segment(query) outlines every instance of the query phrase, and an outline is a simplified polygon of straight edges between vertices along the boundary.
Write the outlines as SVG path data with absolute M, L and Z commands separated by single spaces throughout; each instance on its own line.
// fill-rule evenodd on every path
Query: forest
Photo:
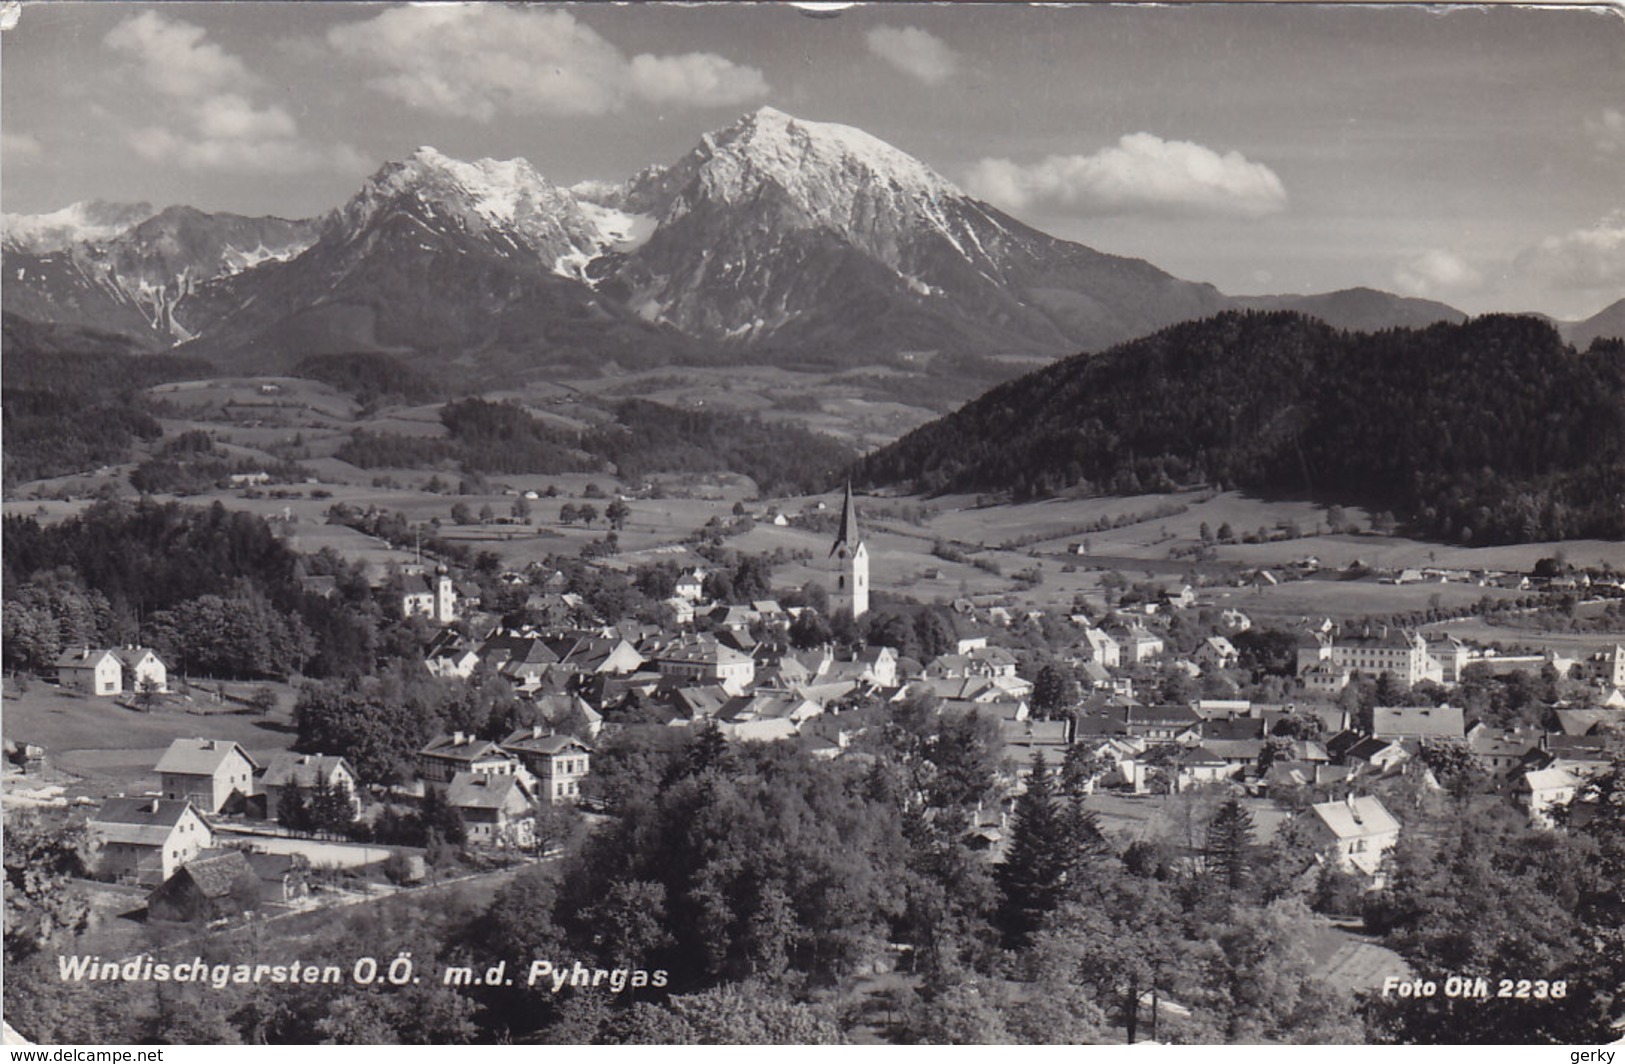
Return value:
M 1625 342 L 1599 339 L 1582 353 L 1566 347 L 1550 324 L 1536 318 L 1492 315 L 1465 322 L 1367 334 L 1344 332 L 1297 314 L 1249 312 L 1181 324 L 1097 355 L 1077 356 L 996 388 L 948 417 L 925 426 L 855 464 L 857 482 L 931 493 L 954 491 L 1003 492 L 1018 500 L 1069 491 L 1127 495 L 1199 485 L 1393 510 L 1421 535 L 1472 545 L 1570 538 L 1625 539 Z
M 85 330 L 35 324 L 8 313 L 4 317 L 5 374 L 0 400 L 3 411 L 4 482 L 7 488 L 20 482 L 84 471 L 126 460 L 137 440 L 154 441 L 163 433 L 140 392 L 161 382 L 209 376 L 215 368 L 202 360 L 167 354 L 136 354 L 127 338 Z

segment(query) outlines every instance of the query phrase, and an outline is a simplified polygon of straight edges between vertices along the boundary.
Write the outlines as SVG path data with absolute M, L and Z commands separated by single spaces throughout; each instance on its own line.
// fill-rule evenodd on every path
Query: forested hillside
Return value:
M 855 456 L 849 445 L 794 425 L 764 423 L 756 418 L 738 414 L 680 409 L 645 400 L 627 400 L 614 407 L 615 421 L 579 434 L 552 427 L 517 405 L 470 398 L 446 404 L 440 414 L 450 438 L 431 438 L 359 433 L 338 453 L 340 458 L 365 468 L 401 467 L 453 463 L 467 473 L 513 474 L 594 471 L 612 465 L 620 478 L 631 481 L 656 473 L 695 472 L 732 472 L 751 477 L 765 495 L 823 491 Z
M 1488 316 L 1460 324 L 1350 334 L 1293 313 L 1229 313 L 1177 326 L 1095 356 L 1077 356 L 994 389 L 954 414 L 923 427 L 856 464 L 856 481 L 925 491 L 1006 491 L 1019 500 L 1071 489 L 1127 495 L 1200 483 L 1277 495 L 1361 504 L 1397 511 L 1422 534 L 1473 544 L 1585 537 L 1625 538 L 1625 343 L 1599 339 L 1582 353 L 1567 347 L 1549 324 L 1529 317 Z
M 214 367 L 198 359 L 147 353 L 123 337 L 87 329 L 38 325 L 7 314 L 4 319 L 3 451 L 5 484 L 78 472 L 127 459 L 135 439 L 156 440 L 163 432 L 148 410 L 140 391 L 158 382 L 211 375 Z

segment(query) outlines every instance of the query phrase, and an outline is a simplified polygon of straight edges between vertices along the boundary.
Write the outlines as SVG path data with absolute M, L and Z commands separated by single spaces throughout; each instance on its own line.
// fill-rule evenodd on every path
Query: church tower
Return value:
M 850 483 L 846 487 L 838 533 L 830 552 L 831 586 L 830 602 L 832 611 L 849 609 L 855 621 L 868 611 L 869 597 L 869 560 L 867 548 L 859 531 Z

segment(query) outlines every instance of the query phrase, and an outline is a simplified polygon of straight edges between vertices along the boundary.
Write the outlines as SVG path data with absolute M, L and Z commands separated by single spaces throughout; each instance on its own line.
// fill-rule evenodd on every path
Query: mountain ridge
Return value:
M 668 165 L 649 167 L 618 184 L 554 185 L 523 159 L 460 161 L 427 146 L 381 166 L 351 197 L 319 218 L 291 222 L 229 215 L 130 207 L 128 226 L 108 237 L 122 216 L 111 206 L 71 211 L 52 222 L 7 215 L 8 310 L 26 318 L 128 332 L 160 345 L 181 345 L 226 367 L 284 367 L 309 353 L 368 350 L 456 364 L 459 372 L 495 379 L 548 373 L 558 367 L 648 366 L 674 361 L 767 362 L 847 368 L 868 364 L 902 366 L 916 351 L 972 359 L 1011 354 L 1051 357 L 1104 348 L 1167 325 L 1239 306 L 1317 307 L 1342 328 L 1463 319 L 1453 308 L 1368 290 L 1312 296 L 1230 297 L 1209 284 L 1182 280 L 1143 260 L 1111 255 L 1043 233 L 970 196 L 921 161 L 853 126 L 803 120 L 765 106 L 699 138 L 695 147 Z M 46 252 L 48 234 L 66 247 Z M 9 233 L 34 233 L 34 245 Z

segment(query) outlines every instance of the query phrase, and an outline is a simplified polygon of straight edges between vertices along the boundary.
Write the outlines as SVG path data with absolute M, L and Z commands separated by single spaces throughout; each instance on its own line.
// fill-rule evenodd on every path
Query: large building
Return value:
M 1384 627 L 1350 635 L 1340 633 L 1335 639 L 1327 635 L 1311 634 L 1301 639 L 1298 650 L 1298 672 L 1302 674 L 1324 662 L 1334 674 L 1358 672 L 1375 678 L 1386 672 L 1408 687 L 1426 680 L 1441 682 L 1444 675 L 1440 663 L 1431 656 L 1426 640 L 1417 634 Z
M 831 610 L 850 610 L 853 619 L 861 618 L 867 611 L 869 603 L 869 553 L 859 530 L 850 482 L 845 489 L 840 525 L 829 555 L 831 574 Z

